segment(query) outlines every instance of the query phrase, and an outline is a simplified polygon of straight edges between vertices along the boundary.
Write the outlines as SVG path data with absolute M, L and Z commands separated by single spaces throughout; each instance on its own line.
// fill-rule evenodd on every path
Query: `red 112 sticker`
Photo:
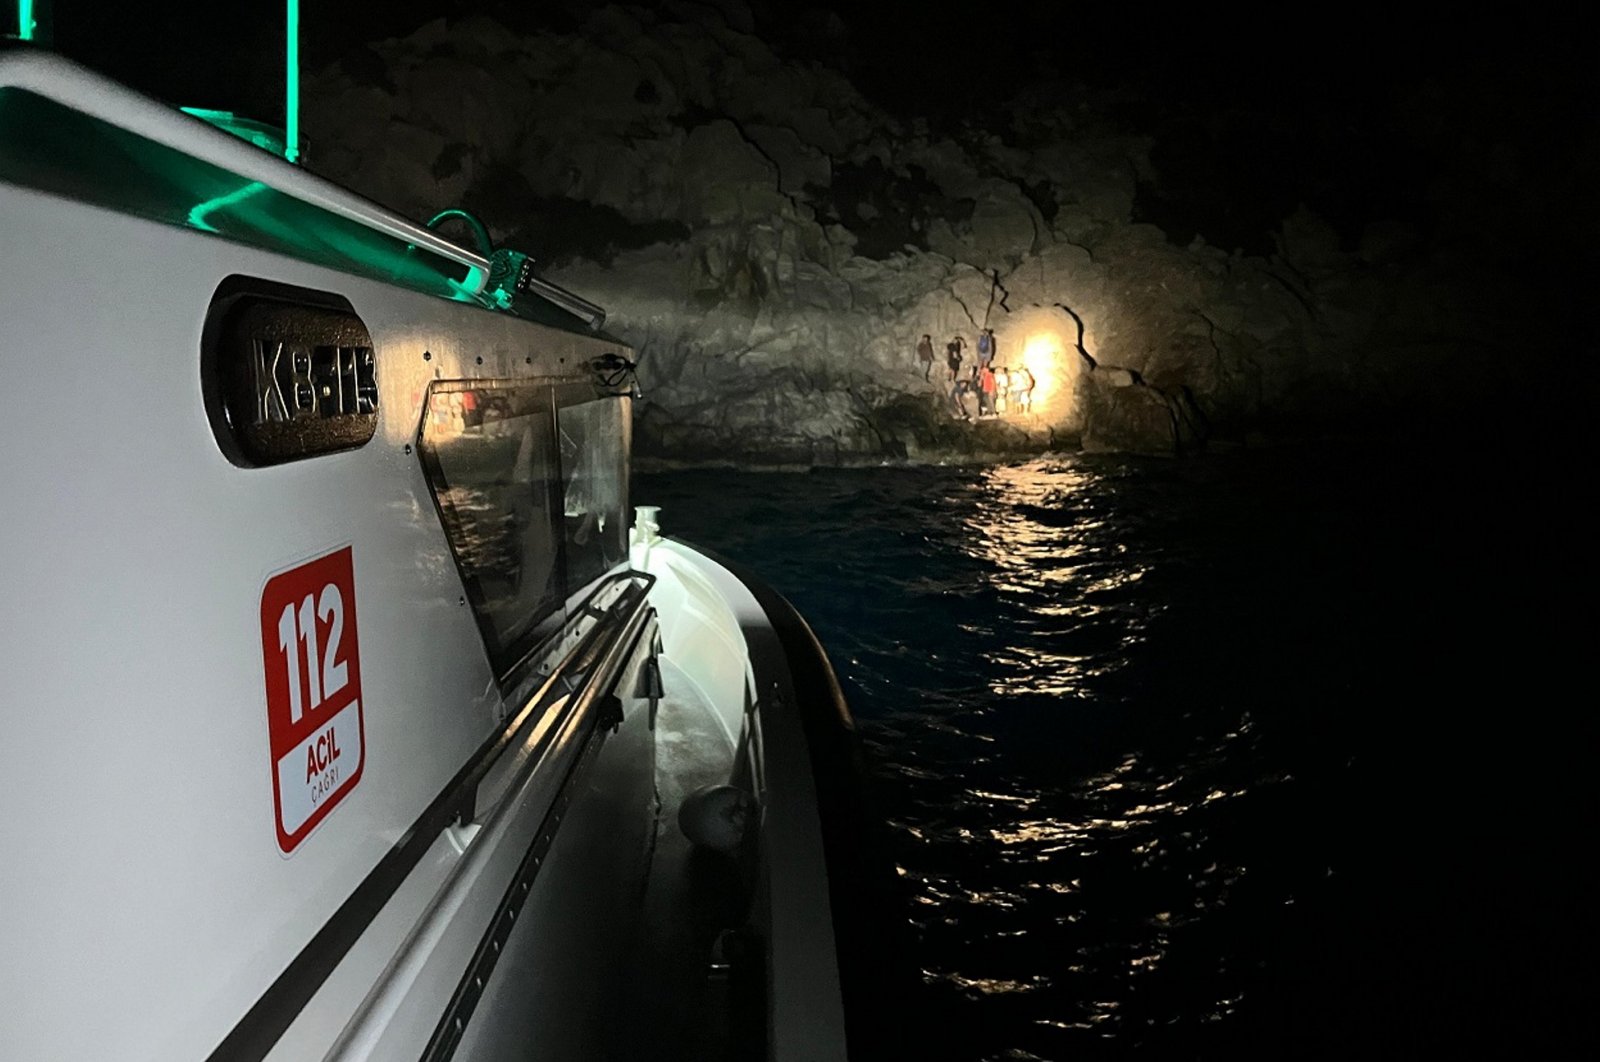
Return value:
M 365 757 L 352 553 L 348 546 L 271 577 L 263 588 L 260 608 L 268 722 L 279 847 L 289 854 L 358 784 Z

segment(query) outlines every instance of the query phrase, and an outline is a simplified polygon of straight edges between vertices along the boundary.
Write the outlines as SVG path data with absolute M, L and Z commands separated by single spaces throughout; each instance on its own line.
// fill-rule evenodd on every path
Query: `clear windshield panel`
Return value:
M 564 540 L 559 459 L 555 438 L 552 393 L 548 386 L 480 387 L 465 383 L 437 383 L 431 386 L 421 442 L 424 462 L 446 532 L 497 675 L 505 675 L 545 630 L 560 622 L 560 613 L 567 591 L 562 554 Z
M 560 406 L 557 417 L 562 474 L 565 547 L 569 587 L 576 591 L 621 563 L 627 556 L 626 517 L 628 510 L 628 456 L 627 434 L 631 425 L 627 398 L 608 396 Z

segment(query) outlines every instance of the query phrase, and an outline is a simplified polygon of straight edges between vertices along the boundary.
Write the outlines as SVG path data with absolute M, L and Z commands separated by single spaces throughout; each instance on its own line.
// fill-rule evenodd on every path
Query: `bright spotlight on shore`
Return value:
M 1023 352 L 1023 363 L 1034 378 L 1033 406 L 1036 411 L 1050 406 L 1062 387 L 1064 345 L 1060 336 L 1053 332 L 1040 332 L 1028 335 Z

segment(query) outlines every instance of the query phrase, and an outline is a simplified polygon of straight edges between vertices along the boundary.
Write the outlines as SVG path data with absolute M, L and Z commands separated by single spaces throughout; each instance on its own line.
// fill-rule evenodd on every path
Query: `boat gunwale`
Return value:
M 556 702 L 586 688 L 597 665 L 619 646 L 637 617 L 650 609 L 648 592 L 656 577 L 626 568 L 601 579 L 573 612 L 574 619 L 551 637 L 550 644 L 557 644 L 573 621 L 594 617 L 589 609 L 594 599 L 613 584 L 631 580 L 632 584 L 562 659 L 500 728 L 485 741 L 272 982 L 207 1056 L 208 1062 L 264 1059 L 447 827 L 473 819 L 478 785 L 524 729 L 553 707 Z M 540 753 L 551 735 L 562 727 L 552 727 L 543 737 Z M 593 715 L 593 702 L 580 706 Z

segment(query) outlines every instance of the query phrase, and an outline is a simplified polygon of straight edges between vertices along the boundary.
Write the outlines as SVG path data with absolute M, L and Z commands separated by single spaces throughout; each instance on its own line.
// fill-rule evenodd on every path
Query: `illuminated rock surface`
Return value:
M 637 441 L 642 453 L 671 458 L 810 463 L 939 458 L 1068 447 L 1170 454 L 1217 441 L 1316 434 L 1477 395 L 1502 371 L 1493 345 L 1509 296 L 1478 272 L 1422 254 L 1414 230 L 1377 220 L 1351 252 L 1327 223 L 1304 208 L 1282 221 L 1277 253 L 1256 258 L 1195 242 L 1177 247 L 1159 227 L 1133 221 L 1139 182 L 1152 180 L 1151 141 L 1100 118 L 1089 93 L 996 104 L 991 126 L 938 133 L 871 105 L 837 71 L 778 58 L 737 7 L 667 6 L 675 15 L 608 6 L 572 34 L 517 34 L 484 17 L 432 23 L 403 39 L 383 41 L 306 81 L 306 128 L 315 148 L 311 166 L 415 217 L 460 204 L 483 215 L 498 240 L 532 252 L 551 278 L 608 307 L 610 327 L 643 355 Z M 1026 362 L 1038 379 L 1034 412 L 969 423 L 954 416 L 942 350 L 952 335 L 965 336 L 968 367 L 983 326 L 999 338 L 998 366 Z M 929 382 L 913 351 L 924 332 L 940 354 Z

